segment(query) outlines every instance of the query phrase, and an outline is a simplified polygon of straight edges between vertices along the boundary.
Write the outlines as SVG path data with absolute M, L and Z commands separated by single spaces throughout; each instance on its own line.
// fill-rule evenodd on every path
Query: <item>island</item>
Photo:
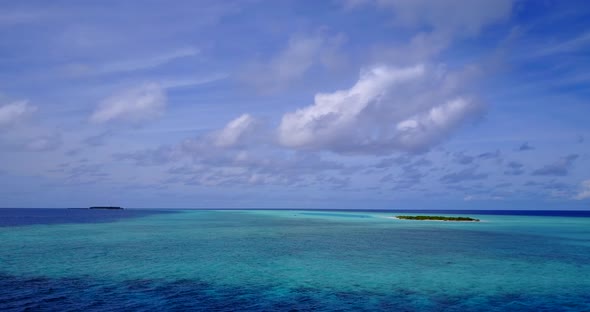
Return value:
M 124 209 L 124 208 L 116 206 L 93 206 L 88 208 L 89 209 L 95 209 L 112 210 L 120 210 Z
M 441 221 L 452 221 L 471 222 L 477 222 L 481 221 L 478 219 L 467 217 L 456 217 L 436 216 L 396 216 L 397 219 L 406 220 L 420 220 Z

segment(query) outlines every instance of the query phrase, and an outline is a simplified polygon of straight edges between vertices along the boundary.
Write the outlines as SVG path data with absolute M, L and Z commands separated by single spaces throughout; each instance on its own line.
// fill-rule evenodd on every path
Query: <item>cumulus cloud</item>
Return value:
M 9 125 L 14 124 L 19 122 L 26 117 L 37 110 L 37 107 L 31 105 L 26 101 L 19 101 L 0 106 L 0 127 Z
M 161 165 L 187 157 L 199 162 L 204 160 L 211 161 L 215 159 L 220 162 L 226 162 L 236 154 L 250 145 L 246 144 L 251 142 L 259 136 L 258 132 L 262 127 L 262 122 L 248 114 L 243 114 L 226 124 L 222 129 L 204 134 L 193 138 L 187 139 L 175 145 L 171 145 L 161 146 L 155 149 L 150 149 L 142 150 L 130 153 L 117 153 L 112 156 L 118 160 L 131 160 L 140 165 L 146 166 L 151 165 Z
M 447 135 L 451 131 L 473 114 L 479 111 L 479 106 L 469 99 L 465 98 L 456 98 L 434 107 L 426 112 L 405 120 L 397 124 L 397 129 L 399 133 L 399 137 L 400 147 L 409 150 L 422 150 L 439 141 Z
M 399 68 L 384 66 L 377 66 L 361 72 L 359 80 L 349 89 L 328 93 L 315 94 L 315 104 L 284 115 L 278 130 L 278 139 L 282 145 L 293 148 L 312 149 L 324 149 L 340 152 L 365 153 L 387 153 L 395 150 L 408 151 L 421 151 L 442 140 L 453 130 L 479 111 L 481 106 L 469 97 L 458 94 L 455 78 L 442 68 L 430 68 L 422 64 L 413 66 Z
M 403 69 L 392 69 L 385 67 L 377 67 L 363 73 L 357 83 L 350 89 L 327 94 L 316 94 L 315 99 L 315 104 L 285 115 L 279 127 L 279 138 L 282 144 L 293 147 L 301 147 L 328 144 L 335 144 L 355 128 L 362 112 L 373 103 L 378 103 L 389 89 L 397 84 L 401 84 L 418 78 L 424 74 L 424 66 L 417 66 Z
M 103 123 L 117 120 L 133 122 L 136 123 L 152 119 L 162 115 L 166 107 L 167 99 L 165 92 L 158 84 L 148 83 L 143 85 L 122 91 L 107 98 L 101 102 L 91 116 L 90 120 L 95 123 Z
M 588 180 L 586 180 L 581 183 L 581 188 L 579 192 L 575 197 L 575 199 L 581 200 L 590 198 L 590 179 Z

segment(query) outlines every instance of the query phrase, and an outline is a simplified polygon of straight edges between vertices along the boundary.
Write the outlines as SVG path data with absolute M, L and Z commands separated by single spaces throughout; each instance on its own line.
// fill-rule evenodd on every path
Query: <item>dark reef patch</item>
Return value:
M 0 211 L 0 227 L 24 226 L 31 225 L 67 224 L 72 223 L 90 223 L 111 222 L 123 219 L 134 218 L 164 213 L 172 213 L 177 212 L 172 210 L 142 209 L 134 209 L 116 210 L 116 214 L 112 211 L 99 209 L 69 209 L 47 208 L 2 208 Z

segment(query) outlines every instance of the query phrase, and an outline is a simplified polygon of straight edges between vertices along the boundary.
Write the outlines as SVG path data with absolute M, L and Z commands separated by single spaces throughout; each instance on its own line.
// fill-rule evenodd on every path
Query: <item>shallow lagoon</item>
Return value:
M 152 214 L 97 223 L 43 224 L 0 228 L 0 310 L 22 309 L 99 310 L 123 308 L 142 310 L 322 310 L 477 311 L 540 310 L 581 311 L 590 309 L 590 217 L 525 216 L 465 214 L 483 221 L 474 223 L 398 220 L 390 219 L 395 213 L 378 212 L 274 211 L 208 211 L 187 210 L 174 213 Z

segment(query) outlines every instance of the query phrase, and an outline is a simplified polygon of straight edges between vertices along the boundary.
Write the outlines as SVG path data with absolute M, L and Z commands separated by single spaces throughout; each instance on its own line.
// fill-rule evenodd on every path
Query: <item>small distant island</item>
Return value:
M 408 220 L 421 220 L 442 221 L 454 221 L 473 222 L 477 222 L 481 221 L 478 219 L 467 217 L 456 217 L 436 216 L 396 216 L 397 219 Z
M 116 206 L 93 206 L 88 208 L 89 209 L 95 209 L 112 210 L 120 210 L 124 209 L 124 208 Z

